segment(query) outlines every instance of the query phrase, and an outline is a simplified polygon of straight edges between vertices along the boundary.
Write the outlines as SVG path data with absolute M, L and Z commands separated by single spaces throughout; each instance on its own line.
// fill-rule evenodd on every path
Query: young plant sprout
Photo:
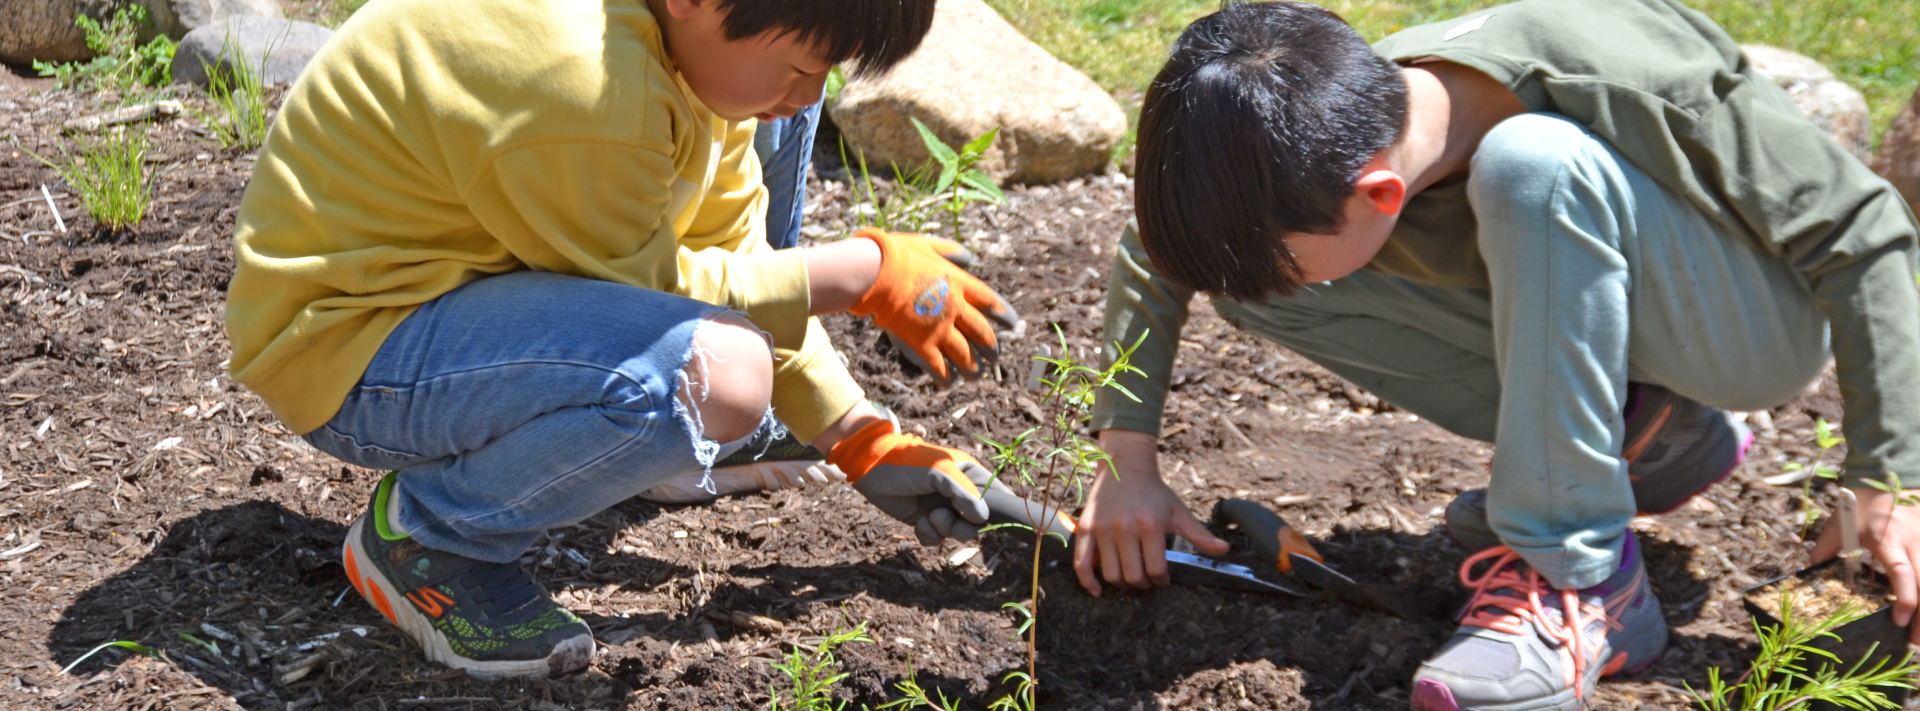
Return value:
M 981 438 L 991 449 L 996 480 L 1012 480 L 1028 489 L 1028 498 L 1048 511 L 1070 510 L 1082 503 L 1087 485 L 1109 458 L 1094 442 L 1080 435 L 1090 418 L 1095 396 L 1100 389 L 1111 387 L 1131 398 L 1133 394 L 1115 381 L 1122 373 L 1145 374 L 1131 364 L 1131 355 L 1146 335 L 1131 346 L 1112 345 L 1117 351 L 1111 365 L 1103 369 L 1091 368 L 1075 358 L 1063 332 L 1056 326 L 1059 343 L 1058 357 L 1034 356 L 1049 372 L 1038 381 L 1045 390 L 1039 409 L 1052 415 L 1050 421 L 1021 432 L 1007 443 Z M 1029 711 L 1035 708 L 1037 687 L 1037 625 L 1039 617 L 1041 563 L 1047 532 L 1032 528 L 1034 537 L 1028 600 L 1002 605 L 1019 615 L 1018 633 L 1026 638 L 1029 667 L 1023 672 L 1011 672 L 1005 679 L 1015 685 L 1014 693 L 993 703 L 992 710 Z M 1003 527 L 1030 528 L 1018 523 L 986 527 L 983 531 Z
M 858 222 L 888 231 L 924 233 L 948 226 L 934 219 L 939 212 L 945 212 L 952 227 L 952 240 L 961 241 L 962 214 L 966 206 L 974 202 L 1006 203 L 1005 194 L 989 175 L 974 167 L 997 136 L 998 129 L 993 129 L 967 143 L 957 150 L 945 144 L 918 118 L 911 120 L 933 160 L 911 171 L 902 171 L 897 164 L 892 167 L 893 181 L 883 197 L 862 152 L 856 150 L 853 162 L 848 162 L 844 142 L 841 147 L 842 161 L 859 172 L 854 182 Z
M 1705 711 L 1786 711 L 1806 708 L 1814 702 L 1824 702 L 1845 708 L 1866 710 L 1899 708 L 1898 704 L 1888 700 L 1882 689 L 1915 688 L 1909 677 L 1919 668 L 1909 651 L 1898 663 L 1890 664 L 1886 658 L 1867 668 L 1863 661 L 1874 656 L 1871 649 L 1862 661 L 1842 670 L 1836 655 L 1811 645 L 1821 638 L 1839 639 L 1832 631 L 1870 614 L 1856 603 L 1846 602 L 1825 618 L 1810 621 L 1794 614 L 1792 593 L 1782 593 L 1779 604 L 1779 626 L 1763 627 L 1757 619 L 1754 625 L 1761 652 L 1751 667 L 1729 684 L 1722 679 L 1719 668 L 1709 668 L 1706 692 L 1687 687 Z
M 1811 488 L 1818 478 L 1837 482 L 1841 478 L 1838 468 L 1816 462 L 1811 465 L 1811 473 L 1800 478 L 1800 499 L 1802 507 L 1801 534 L 1804 539 L 1821 516 L 1821 511 L 1813 501 Z M 1816 418 L 1815 442 L 1823 452 L 1845 441 L 1832 424 L 1821 418 Z M 1809 471 L 1809 465 L 1795 462 L 1786 465 L 1782 470 L 1783 474 Z
M 864 621 L 851 629 L 837 628 L 823 639 L 812 654 L 805 653 L 797 647 L 789 652 L 783 662 L 776 662 L 771 665 L 788 679 L 789 690 L 785 696 L 788 701 L 783 703 L 783 692 L 769 686 L 769 711 L 843 711 L 847 702 L 833 703 L 833 689 L 850 675 L 842 670 L 834 652 L 840 647 L 851 642 L 872 642 Z

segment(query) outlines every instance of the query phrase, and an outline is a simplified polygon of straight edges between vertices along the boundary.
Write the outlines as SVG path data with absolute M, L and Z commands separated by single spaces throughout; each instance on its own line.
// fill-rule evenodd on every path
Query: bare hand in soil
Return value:
M 1916 607 L 1920 602 L 1920 590 L 1916 590 L 1915 560 L 1920 560 L 1920 508 L 1909 506 L 1895 506 L 1893 493 L 1871 489 L 1856 489 L 1859 514 L 1859 533 L 1862 546 L 1877 560 L 1886 573 L 1896 599 L 1893 611 L 1895 624 L 1910 627 L 1910 643 L 1920 644 L 1920 626 L 1910 626 Z M 1840 547 L 1840 531 L 1838 526 L 1827 526 L 1812 553 L 1812 561 L 1817 564 L 1833 557 Z
M 1208 555 L 1224 555 L 1230 544 L 1212 535 L 1171 488 L 1162 481 L 1157 470 L 1157 441 L 1152 434 L 1120 430 L 1102 431 L 1100 441 L 1118 475 L 1103 465 L 1076 527 L 1074 562 L 1079 581 L 1088 592 L 1097 597 L 1102 594 L 1101 577 L 1111 584 L 1135 588 L 1165 587 L 1169 581 L 1165 551 L 1165 535 L 1174 532 Z M 1096 565 L 1102 575 L 1095 576 Z

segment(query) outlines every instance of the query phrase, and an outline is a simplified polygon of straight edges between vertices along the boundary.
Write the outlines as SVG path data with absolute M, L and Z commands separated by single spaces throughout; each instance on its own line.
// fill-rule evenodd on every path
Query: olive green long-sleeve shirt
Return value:
M 1665 187 L 1691 200 L 1704 214 L 1804 274 L 1830 324 L 1850 451 L 1846 464 L 1850 483 L 1895 472 L 1910 486 L 1920 486 L 1920 291 L 1914 284 L 1920 256 L 1915 217 L 1895 190 L 1807 120 L 1782 90 L 1754 71 L 1734 41 L 1708 18 L 1672 0 L 1525 0 L 1393 34 L 1375 45 L 1377 52 L 1403 65 L 1442 60 L 1470 67 L 1506 84 L 1531 111 L 1555 112 L 1582 123 Z M 1121 380 L 1141 402 L 1103 391 L 1091 426 L 1157 433 L 1190 292 L 1160 277 L 1132 234 L 1116 253 L 1107 306 L 1105 341 L 1130 344 L 1148 332 L 1132 361 L 1146 374 Z M 1367 268 L 1429 286 L 1486 289 L 1487 272 L 1475 246 L 1476 220 L 1462 185 L 1428 189 L 1410 199 L 1391 238 Z

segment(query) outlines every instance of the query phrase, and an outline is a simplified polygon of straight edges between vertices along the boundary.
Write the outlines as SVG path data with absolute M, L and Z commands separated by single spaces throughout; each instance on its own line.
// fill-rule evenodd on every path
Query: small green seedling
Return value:
M 1060 356 L 1035 356 L 1048 372 L 1039 381 L 1045 390 L 1039 409 L 1052 415 L 1050 420 L 1020 433 L 1007 443 L 980 438 L 993 452 L 989 460 L 995 465 L 995 479 L 1007 479 L 1025 486 L 1029 498 L 1050 511 L 1072 510 L 1083 503 L 1087 485 L 1111 459 L 1092 441 L 1079 434 L 1090 420 L 1095 397 L 1099 390 L 1109 387 L 1137 401 L 1137 397 L 1116 381 L 1124 373 L 1145 374 L 1131 364 L 1131 355 L 1145 339 L 1145 332 L 1130 348 L 1114 342 L 1113 360 L 1104 368 L 1089 367 L 1075 358 L 1063 332 L 1056 326 Z M 1010 673 L 1005 679 L 1015 685 L 1014 693 L 995 702 L 990 708 L 997 710 L 1032 710 L 1037 702 L 1037 636 L 1041 596 L 1040 571 L 1046 532 L 1035 529 L 1028 600 L 1002 605 L 1020 617 L 1016 633 L 1025 636 L 1029 663 L 1026 671 Z M 985 527 L 982 531 L 1007 526 L 1029 528 L 1016 523 Z
M 1838 481 L 1841 477 L 1840 471 L 1834 467 L 1816 462 L 1811 465 L 1812 474 L 1801 480 L 1800 498 L 1802 506 L 1801 535 L 1805 537 L 1822 515 L 1821 509 L 1813 502 L 1812 487 L 1816 480 Z M 1844 442 L 1845 438 L 1839 434 L 1834 426 L 1822 418 L 1816 418 L 1815 443 L 1824 451 Z M 1805 464 L 1794 462 L 1783 467 L 1782 473 L 1806 471 L 1809 467 Z
M 103 651 L 110 649 L 120 649 L 129 651 L 135 654 L 158 658 L 161 656 L 152 649 L 133 641 L 120 640 L 108 642 L 100 645 L 87 652 L 59 671 L 59 675 L 65 675 L 90 658 Z
M 890 709 L 898 709 L 902 711 L 925 708 L 934 709 L 938 711 L 959 711 L 960 701 L 948 699 L 943 692 L 938 692 L 939 701 L 935 702 L 929 692 L 918 684 L 911 656 L 909 654 L 907 677 L 894 685 L 895 690 L 902 694 L 900 698 L 877 707 L 874 711 L 886 711 Z
M 1907 493 L 1912 490 L 1904 488 L 1899 477 L 1894 472 L 1886 472 L 1883 480 L 1868 479 L 1863 481 L 1869 487 L 1894 495 L 1895 505 L 1904 506 L 1920 506 L 1920 494 Z
M 1841 671 L 1837 656 L 1811 645 L 1820 638 L 1840 639 L 1833 631 L 1869 614 L 1856 603 L 1846 602 L 1824 619 L 1809 621 L 1794 615 L 1792 594 L 1782 594 L 1778 627 L 1764 627 L 1755 619 L 1754 626 L 1761 653 L 1751 666 L 1730 684 L 1723 681 L 1719 668 L 1708 669 L 1708 689 L 1704 693 L 1688 685 L 1688 690 L 1705 711 L 1784 711 L 1807 708 L 1812 703 L 1823 702 L 1850 709 L 1896 709 L 1899 705 L 1887 699 L 1883 689 L 1915 688 L 1909 677 L 1919 668 L 1910 652 L 1896 664 L 1888 664 L 1886 659 L 1864 669 L 1864 659 L 1875 656 L 1871 648 L 1861 662 Z
M 136 125 L 116 128 L 97 136 L 76 138 L 77 150 L 67 151 L 50 158 L 26 149 L 15 140 L 16 147 L 58 172 L 63 180 L 78 194 L 86 210 L 100 224 L 115 232 L 124 230 L 138 223 L 145 215 L 154 178 L 145 168 L 149 134 L 144 127 Z
M 973 202 L 1006 203 L 1006 197 L 990 176 L 975 167 L 984 157 L 985 153 L 997 136 L 999 128 L 992 129 L 964 145 L 957 151 L 944 143 L 919 118 L 910 118 L 934 162 L 939 166 L 939 172 L 928 192 L 940 200 L 942 209 L 948 213 L 953 229 L 953 242 L 961 241 L 962 213 L 966 205 Z
M 33 67 L 41 76 L 54 77 L 59 88 L 117 93 L 122 103 L 130 103 L 145 96 L 148 88 L 165 86 L 170 80 L 170 68 L 177 46 L 163 34 L 143 45 L 137 40 L 140 28 L 150 23 L 146 7 L 136 4 L 119 9 L 105 26 L 82 14 L 74 22 L 86 33 L 86 45 L 98 56 L 84 63 L 53 63 L 34 61 Z
M 856 150 L 854 160 L 848 161 L 844 139 L 840 148 L 843 162 L 858 173 L 853 180 L 856 206 L 856 224 L 890 231 L 922 233 L 947 227 L 935 217 L 942 211 L 948 214 L 954 242 L 961 239 L 962 214 L 966 205 L 975 202 L 1005 203 L 1005 195 L 991 177 L 974 167 L 997 135 L 997 128 L 955 150 L 943 143 L 919 119 L 911 119 L 933 160 L 909 172 L 896 165 L 890 166 L 894 179 L 884 192 L 880 189 L 863 153 Z
M 832 693 L 835 686 L 849 676 L 842 671 L 835 652 L 839 647 L 852 642 L 873 642 L 866 630 L 866 623 L 862 622 L 852 629 L 837 628 L 823 639 L 811 655 L 796 647 L 787 654 L 785 661 L 773 663 L 773 667 L 787 677 L 789 689 L 785 696 L 788 701 L 783 704 L 783 693 L 770 685 L 769 711 L 843 711 L 847 702 L 835 704 Z

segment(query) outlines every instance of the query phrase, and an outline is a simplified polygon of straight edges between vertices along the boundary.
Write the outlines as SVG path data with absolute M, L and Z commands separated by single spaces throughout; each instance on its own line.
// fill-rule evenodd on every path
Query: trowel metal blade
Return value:
M 1307 597 L 1298 591 L 1260 579 L 1250 568 L 1179 551 L 1168 550 L 1166 554 L 1170 576 L 1174 582 L 1254 592 L 1281 594 L 1296 597 Z

